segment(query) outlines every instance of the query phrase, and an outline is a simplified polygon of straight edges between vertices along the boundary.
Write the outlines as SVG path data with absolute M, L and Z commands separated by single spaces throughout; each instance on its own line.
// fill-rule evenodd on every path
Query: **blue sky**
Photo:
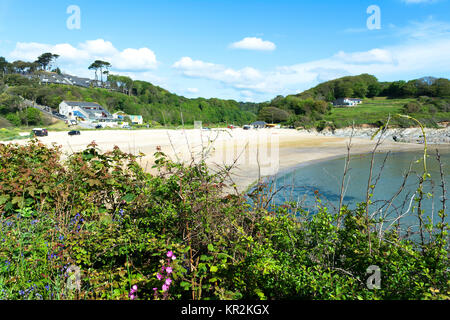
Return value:
M 296 0 L 207 0 L 111 1 L 57 0 L 0 0 L 0 56 L 4 56 L 10 61 L 18 60 L 33 61 L 40 54 L 48 51 L 59 54 L 58 65 L 63 71 L 76 75 L 93 77 L 93 73 L 86 68 L 96 59 L 108 60 L 113 66 L 112 72 L 151 82 L 178 94 L 190 97 L 214 97 L 244 101 L 266 101 L 278 95 L 285 95 L 303 91 L 321 82 L 342 76 L 366 73 L 373 74 L 383 81 L 406 80 L 429 75 L 448 78 L 450 73 L 450 0 L 382 0 L 378 1 Z M 69 29 L 66 23 L 70 16 L 66 10 L 73 4 L 80 9 L 80 29 Z M 381 29 L 368 29 L 367 20 L 374 14 L 366 9 L 375 4 L 380 10 Z

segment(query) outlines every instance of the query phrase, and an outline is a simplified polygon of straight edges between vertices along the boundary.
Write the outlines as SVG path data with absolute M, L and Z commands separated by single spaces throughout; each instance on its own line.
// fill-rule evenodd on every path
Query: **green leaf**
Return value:
M 211 266 L 210 268 L 210 272 L 214 273 L 218 271 L 218 268 L 215 266 Z
M 0 205 L 2 205 L 7 202 L 10 198 L 10 196 L 8 195 L 1 195 L 0 198 Z
M 191 283 L 184 281 L 183 280 L 180 284 L 181 287 L 185 290 L 189 290 L 190 286 L 191 288 Z
M 126 194 L 122 199 L 124 201 L 128 203 L 133 201 L 136 197 L 136 195 L 132 194 L 128 193 L 130 194 Z
M 214 246 L 212 244 L 208 244 L 208 250 L 210 251 L 214 251 Z

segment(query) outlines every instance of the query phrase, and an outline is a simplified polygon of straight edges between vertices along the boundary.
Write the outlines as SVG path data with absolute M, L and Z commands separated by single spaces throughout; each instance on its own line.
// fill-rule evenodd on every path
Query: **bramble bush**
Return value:
M 427 243 L 419 243 L 404 238 L 393 229 L 388 231 L 380 238 L 374 228 L 375 220 L 365 218 L 365 202 L 353 211 L 344 206 L 339 214 L 333 214 L 317 197 L 317 213 L 313 215 L 289 203 L 275 208 L 267 206 L 268 196 L 259 187 L 250 197 L 244 194 L 225 192 L 229 186 L 227 170 L 210 174 L 204 162 L 185 165 L 175 163 L 159 150 L 155 154 L 155 174 L 146 173 L 139 165 L 139 156 L 124 153 L 117 148 L 103 154 L 94 143 L 62 160 L 59 146 L 47 147 L 34 139 L 26 146 L 0 144 L 0 299 L 159 299 L 389 299 L 449 299 L 448 258 L 448 224 L 429 225 L 431 237 Z M 382 273 L 381 288 L 368 290 L 366 269 L 371 265 L 380 266 Z

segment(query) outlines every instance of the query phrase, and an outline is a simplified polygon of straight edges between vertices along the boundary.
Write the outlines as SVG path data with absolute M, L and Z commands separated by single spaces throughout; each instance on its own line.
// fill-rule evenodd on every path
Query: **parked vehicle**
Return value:
M 251 126 L 249 125 L 244 125 L 243 128 L 245 130 L 250 130 L 251 128 Z
M 45 129 L 40 128 L 36 128 L 32 130 L 32 135 L 37 136 L 48 136 L 48 131 Z
M 103 128 L 102 125 L 99 124 L 95 126 L 95 129 L 102 129 Z
M 76 135 L 80 135 L 80 131 L 76 130 L 73 130 L 67 133 L 71 136 Z

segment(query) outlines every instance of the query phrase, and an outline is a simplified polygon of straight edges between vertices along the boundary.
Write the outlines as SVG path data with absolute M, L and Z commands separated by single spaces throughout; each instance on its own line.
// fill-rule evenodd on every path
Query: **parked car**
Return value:
M 245 130 L 250 130 L 251 128 L 251 126 L 249 125 L 244 125 L 243 128 Z
M 76 130 L 73 130 L 67 133 L 71 136 L 76 135 L 80 135 L 80 131 Z
M 95 126 L 95 129 L 102 129 L 103 128 L 102 125 L 99 124 Z
M 36 128 L 32 130 L 32 135 L 37 136 L 48 136 L 48 131 L 45 129 L 40 128 Z

